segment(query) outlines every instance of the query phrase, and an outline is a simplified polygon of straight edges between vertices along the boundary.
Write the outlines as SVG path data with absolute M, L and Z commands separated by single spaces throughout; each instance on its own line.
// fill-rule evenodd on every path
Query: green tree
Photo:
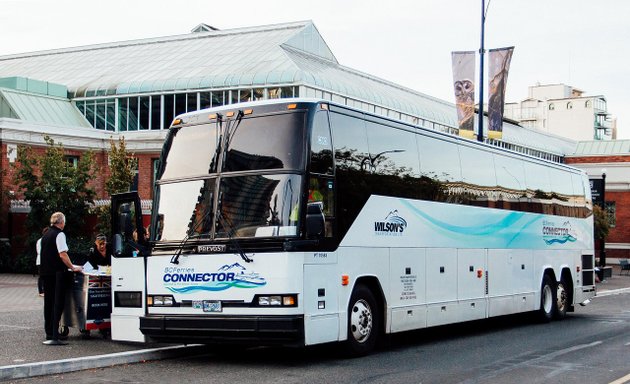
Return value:
M 118 146 L 113 139 L 110 139 L 110 150 L 108 154 L 109 158 L 110 177 L 106 182 L 105 189 L 110 196 L 117 193 L 126 192 L 130 190 L 137 167 L 137 159 L 127 151 L 125 139 L 121 136 L 118 141 Z
M 121 136 L 116 144 L 116 140 L 110 139 L 110 149 L 108 153 L 109 162 L 110 176 L 105 184 L 105 189 L 109 196 L 117 193 L 121 193 L 129 191 L 133 183 L 135 172 L 137 168 L 137 159 L 133 157 L 133 154 L 127 151 L 125 139 Z M 109 237 L 111 229 L 110 226 L 110 204 L 98 208 L 98 220 L 97 229 L 100 233 L 104 233 Z
M 15 169 L 14 181 L 18 190 L 30 204 L 31 209 L 27 217 L 26 223 L 28 234 L 26 239 L 22 239 L 26 244 L 27 253 L 19 257 L 16 263 L 16 269 L 20 270 L 29 265 L 31 261 L 25 262 L 24 258 L 31 258 L 34 253 L 34 244 L 41 235 L 41 229 L 49 224 L 49 219 L 52 213 L 59 211 L 64 212 L 68 224 L 65 230 L 67 234 L 70 251 L 81 251 L 87 232 L 85 225 L 85 219 L 94 200 L 95 192 L 89 185 L 90 180 L 94 177 L 95 167 L 92 151 L 87 151 L 80 159 L 76 167 L 67 161 L 62 144 L 54 142 L 52 138 L 46 135 L 44 139 L 47 145 L 45 152 L 41 155 L 35 154 L 29 146 L 18 146 L 18 161 L 12 164 Z
M 608 237 L 610 229 L 610 223 L 608 219 L 607 214 L 600 206 L 594 204 L 593 208 L 594 220 L 594 238 L 600 240 L 604 240 Z

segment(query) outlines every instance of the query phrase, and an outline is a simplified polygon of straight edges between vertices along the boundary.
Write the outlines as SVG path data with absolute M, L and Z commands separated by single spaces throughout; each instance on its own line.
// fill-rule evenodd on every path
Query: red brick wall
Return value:
M 606 192 L 606 201 L 614 201 L 616 206 L 616 226 L 611 229 L 607 242 L 618 243 L 630 243 L 630 192 Z
M 581 157 L 569 157 L 565 158 L 566 164 L 589 163 L 600 163 L 623 162 L 630 162 L 630 156 L 616 155 L 618 156 L 603 156 Z
M 139 175 L 138 191 L 140 195 L 141 199 L 152 199 L 153 169 L 153 159 L 159 158 L 159 153 L 135 154 L 138 159 Z M 107 151 L 103 150 L 93 151 L 96 172 L 94 179 L 91 180 L 89 184 L 96 192 L 96 199 L 109 199 L 110 196 L 105 192 L 105 184 L 110 176 L 110 171 L 108 166 Z M 24 194 L 19 192 L 14 182 L 15 172 L 13 168 L 9 163 L 6 157 L 6 145 L 2 144 L 1 158 L 0 163 L 5 173 L 2 180 L 2 187 L 4 191 L 16 191 L 15 199 L 22 199 Z M 84 155 L 86 151 L 65 149 L 64 153 L 68 156 L 77 156 L 80 158 Z M 32 153 L 36 155 L 43 155 L 45 152 L 45 147 L 39 147 L 31 146 Z
M 138 160 L 139 171 L 138 190 L 141 199 L 152 199 L 153 169 L 153 159 L 159 158 L 159 152 L 154 153 L 143 153 L 134 155 Z M 93 151 L 96 172 L 94 177 L 89 184 L 95 191 L 97 200 L 110 198 L 105 189 L 105 184 L 110 176 L 106 149 Z M 20 214 L 14 215 L 10 214 L 10 199 L 0 199 L 0 238 L 12 238 L 24 232 L 23 219 Z M 7 157 L 7 146 L 5 142 L 0 147 L 0 165 L 3 172 L 0 195 L 12 191 L 16 192 L 11 199 L 23 199 L 23 194 L 18 189 L 14 182 L 15 172 Z M 64 153 L 68 156 L 83 156 L 86 151 L 65 148 Z M 41 155 L 45 153 L 46 146 L 31 146 L 32 154 Z M 87 226 L 91 228 L 95 225 L 95 218 L 89 218 Z

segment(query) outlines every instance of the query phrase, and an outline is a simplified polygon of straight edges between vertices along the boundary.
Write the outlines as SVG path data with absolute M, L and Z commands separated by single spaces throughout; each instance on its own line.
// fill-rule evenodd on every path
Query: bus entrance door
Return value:
M 112 325 L 111 336 L 113 340 L 145 342 L 146 338 L 140 331 L 139 317 L 145 314 L 145 282 L 144 275 L 137 272 L 145 270 L 147 244 L 143 237 L 142 214 L 139 196 L 134 192 L 112 196 L 111 215 L 111 225 L 113 242 L 112 273 L 111 279 L 112 291 L 112 308 L 111 321 Z

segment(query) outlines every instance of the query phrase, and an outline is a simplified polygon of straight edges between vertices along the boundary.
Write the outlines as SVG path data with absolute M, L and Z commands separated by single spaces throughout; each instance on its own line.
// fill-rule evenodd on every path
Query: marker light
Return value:
M 227 112 L 226 115 L 228 117 L 233 117 L 235 113 L 233 112 L 235 111 L 229 111 L 231 112 Z
M 297 108 L 297 104 L 290 104 L 286 107 L 289 109 L 295 109 Z
M 172 123 L 172 125 L 177 125 L 182 124 L 183 120 L 182 122 L 182 119 L 178 118 L 176 119 L 174 119 Z
M 217 118 L 217 114 L 210 114 L 208 118 L 211 120 L 212 120 Z
M 253 109 L 247 109 L 245 110 L 244 110 L 243 114 L 246 115 L 252 114 L 253 113 Z
M 477 272 L 477 276 L 478 278 L 482 278 L 483 276 L 483 271 L 482 269 L 478 269 Z
M 349 285 L 349 275 L 342 275 L 341 278 L 341 282 L 342 286 L 346 286 Z
M 254 300 L 254 305 L 261 306 L 271 306 L 278 307 L 282 306 L 287 307 L 297 307 L 297 295 L 293 294 L 289 294 L 287 295 L 261 295 L 257 296 Z
M 320 108 L 323 110 L 328 110 L 329 108 L 328 109 L 328 104 L 324 103 L 322 103 L 321 105 L 320 103 Z

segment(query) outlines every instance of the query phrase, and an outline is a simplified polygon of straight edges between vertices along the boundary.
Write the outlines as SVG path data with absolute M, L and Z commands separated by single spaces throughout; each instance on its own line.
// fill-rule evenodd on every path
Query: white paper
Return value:
M 90 262 L 86 262 L 83 266 L 83 272 L 88 273 L 95 271 Z

